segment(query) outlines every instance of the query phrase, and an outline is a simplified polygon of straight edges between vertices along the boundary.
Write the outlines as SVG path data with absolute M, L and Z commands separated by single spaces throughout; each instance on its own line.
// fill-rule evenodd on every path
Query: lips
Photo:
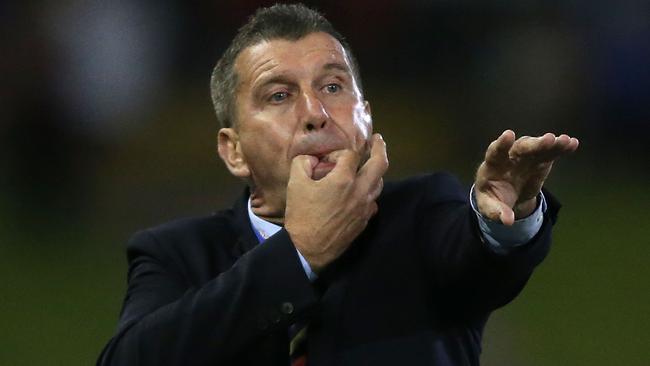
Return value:
M 294 145 L 293 156 L 302 155 L 309 155 L 317 159 L 312 159 L 313 169 L 312 179 L 318 180 L 325 176 L 333 169 L 336 164 L 337 156 L 337 152 L 346 148 L 347 144 L 346 139 L 335 133 L 327 133 L 323 130 L 323 132 L 306 135 L 298 144 Z
M 311 154 L 311 155 L 316 157 L 319 161 L 319 163 L 335 163 L 335 159 L 332 159 L 332 155 L 331 157 L 332 152 L 328 152 L 328 153 L 315 154 Z
M 329 154 L 325 154 L 311 155 L 318 158 L 318 162 L 313 166 L 312 175 L 312 179 L 317 180 L 321 179 L 327 175 L 336 165 L 336 162 L 332 158 L 331 153 L 327 153 Z
M 333 147 L 325 147 L 321 146 L 317 148 L 307 149 L 300 151 L 295 155 L 308 155 L 316 158 L 319 166 L 320 165 L 335 164 L 337 159 L 338 151 L 344 150 L 344 147 L 337 146 Z

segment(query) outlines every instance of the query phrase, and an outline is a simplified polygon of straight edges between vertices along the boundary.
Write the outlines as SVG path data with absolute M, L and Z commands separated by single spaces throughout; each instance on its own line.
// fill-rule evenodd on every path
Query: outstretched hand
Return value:
M 475 195 L 479 212 L 484 216 L 492 220 L 499 221 L 506 225 L 512 225 L 515 220 L 530 215 L 536 207 L 536 197 L 540 191 L 556 159 L 561 156 L 575 151 L 578 147 L 580 141 L 565 134 L 557 136 L 551 133 L 547 133 L 542 136 L 536 137 L 525 136 L 515 140 L 515 132 L 507 130 L 489 145 L 485 155 L 485 159 L 477 170 L 475 184 Z

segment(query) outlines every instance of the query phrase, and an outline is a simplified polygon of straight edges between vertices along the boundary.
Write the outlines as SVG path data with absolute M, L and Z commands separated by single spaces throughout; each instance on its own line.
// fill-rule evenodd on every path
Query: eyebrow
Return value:
M 283 84 L 287 84 L 291 83 L 290 78 L 285 74 L 278 74 L 280 75 L 269 76 L 271 77 L 264 78 L 260 81 L 254 84 L 255 88 L 260 88 L 270 84 L 277 84 L 275 83 Z
M 323 67 L 324 70 L 337 70 L 345 73 L 351 75 L 351 71 L 349 67 L 346 66 L 346 65 L 339 62 L 332 62 L 325 64 Z
M 252 87 L 253 87 L 253 93 L 256 95 L 260 94 L 267 86 L 275 84 L 282 84 L 289 85 L 293 83 L 288 75 L 284 73 L 264 78 L 260 81 L 254 83 Z
M 256 94 L 265 88 L 266 86 L 274 84 L 282 84 L 289 85 L 293 83 L 289 75 L 284 73 L 272 76 L 261 80 L 260 82 L 254 83 L 253 88 Z M 323 65 L 322 69 L 326 71 L 334 70 L 342 72 L 350 76 L 352 76 L 351 70 L 345 64 L 338 62 L 331 62 Z

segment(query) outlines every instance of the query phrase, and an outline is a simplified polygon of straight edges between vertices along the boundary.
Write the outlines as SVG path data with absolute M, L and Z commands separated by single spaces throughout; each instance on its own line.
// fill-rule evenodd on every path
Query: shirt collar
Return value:
M 269 237 L 273 235 L 282 229 L 282 227 L 262 219 L 255 215 L 252 210 L 251 205 L 251 200 L 249 196 L 247 207 L 249 218 L 253 229 L 256 235 L 261 242 Z

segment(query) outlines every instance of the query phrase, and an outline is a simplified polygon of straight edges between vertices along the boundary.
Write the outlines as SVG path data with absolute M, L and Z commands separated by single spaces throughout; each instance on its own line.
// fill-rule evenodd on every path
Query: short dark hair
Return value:
M 239 30 L 231 43 L 217 63 L 213 70 L 210 85 L 212 99 L 217 118 L 222 127 L 232 127 L 235 123 L 235 112 L 236 92 L 238 85 L 238 76 L 233 68 L 237 56 L 245 49 L 266 40 L 281 39 L 296 41 L 314 32 L 324 32 L 338 40 L 345 50 L 352 68 L 352 73 L 360 91 L 362 90 L 361 81 L 357 62 L 353 55 L 349 46 L 343 37 L 321 13 L 302 4 L 277 4 L 270 7 L 258 9 Z

